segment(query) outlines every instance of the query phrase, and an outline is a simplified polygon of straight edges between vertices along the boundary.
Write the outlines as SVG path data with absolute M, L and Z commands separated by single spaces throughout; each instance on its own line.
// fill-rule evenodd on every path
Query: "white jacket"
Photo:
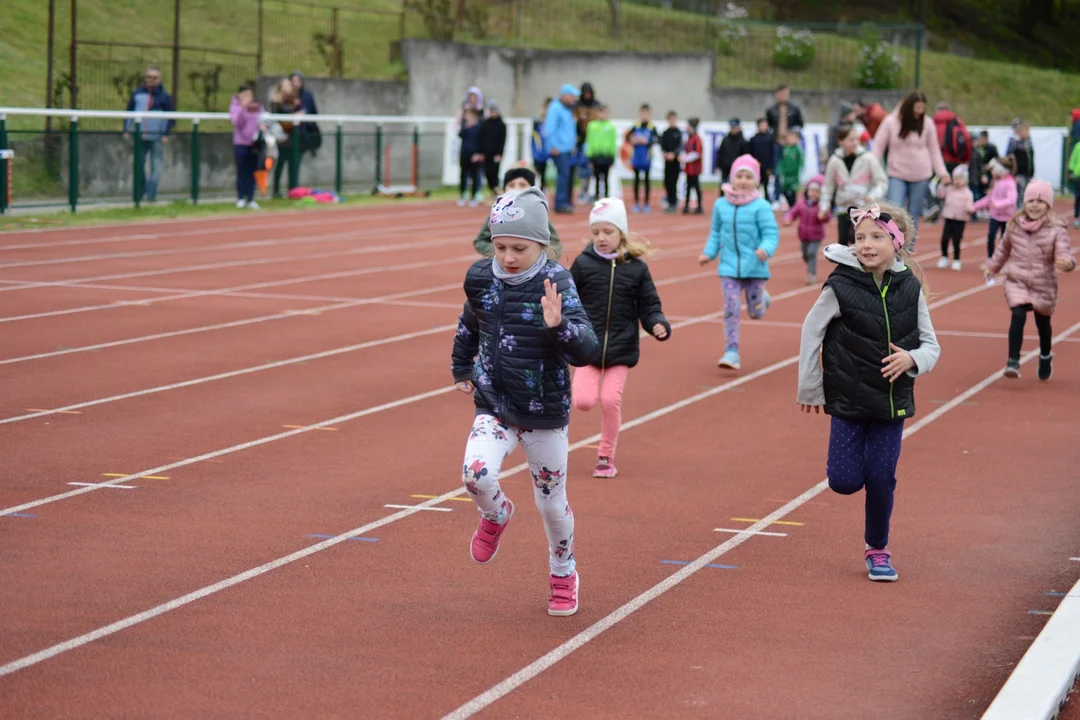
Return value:
M 864 206 L 868 197 L 873 201 L 883 200 L 887 191 L 888 178 L 883 167 L 874 155 L 859 146 L 855 152 L 855 160 L 850 173 L 844 161 L 844 151 L 839 147 L 829 159 L 826 166 L 823 198 L 834 198 L 834 203 L 838 213 L 846 213 L 848 206 Z

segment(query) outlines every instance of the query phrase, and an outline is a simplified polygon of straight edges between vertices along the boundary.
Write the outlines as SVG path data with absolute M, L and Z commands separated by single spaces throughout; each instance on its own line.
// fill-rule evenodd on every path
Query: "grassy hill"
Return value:
M 621 36 L 611 38 L 608 0 L 550 0 L 512 3 L 505 0 L 469 0 L 475 14 L 453 35 L 462 41 L 546 48 L 631 50 L 649 52 L 699 52 L 716 48 L 716 36 L 702 16 L 623 2 Z M 1036 124 L 1063 125 L 1071 107 L 1080 107 L 1080 75 L 930 51 L 922 52 L 920 85 L 933 102 L 946 98 L 970 124 L 1003 124 L 1020 114 Z M 729 54 L 718 53 L 716 85 L 731 87 L 770 87 L 783 80 L 796 88 L 846 89 L 854 87 L 854 72 L 862 42 L 857 36 L 818 32 L 815 64 L 801 72 L 781 71 L 772 64 L 773 27 L 750 24 L 746 37 L 736 43 Z M 304 0 L 308 5 L 339 6 L 338 30 L 343 42 L 341 64 L 345 77 L 384 78 L 400 77 L 403 67 L 392 59 L 393 43 L 402 37 L 429 37 L 432 28 L 415 13 L 401 14 L 401 6 L 393 0 Z M 218 104 L 232 93 L 236 77 L 252 76 L 258 42 L 256 0 L 183 0 L 181 45 L 234 50 L 250 56 L 184 52 L 184 62 L 226 62 L 234 74 L 222 78 Z M 7 0 L 5 31 L 0 50 L 0 105 L 41 106 L 45 100 L 47 0 Z M 264 72 L 281 72 L 299 66 L 312 75 L 327 74 L 330 61 L 313 40 L 316 33 L 330 31 L 330 10 L 291 5 L 284 0 L 265 0 Z M 172 0 L 83 0 L 79 7 L 79 34 L 82 39 L 168 44 L 172 39 Z M 156 61 L 164 70 L 169 84 L 170 50 L 95 47 L 81 52 L 104 60 Z M 67 71 L 70 30 L 68 2 L 57 1 L 57 74 Z M 96 104 L 83 97 L 82 106 L 123 108 L 123 87 L 100 92 Z M 898 50 L 904 67 L 903 88 L 914 83 L 914 51 L 903 47 Z M 186 77 L 182 85 L 182 104 L 189 109 L 197 98 Z M 29 127 L 27 121 L 13 121 L 15 127 Z M 804 10 L 814 3 L 797 4 Z

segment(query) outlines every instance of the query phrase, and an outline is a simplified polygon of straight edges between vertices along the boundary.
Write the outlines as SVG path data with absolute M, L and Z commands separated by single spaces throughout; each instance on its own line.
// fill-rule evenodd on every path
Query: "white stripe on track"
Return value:
M 562 660 L 649 603 L 689 578 L 694 574 L 753 537 L 752 532 L 765 531 L 769 525 L 785 517 L 827 489 L 829 481 L 825 479 L 747 528 L 741 533 L 725 541 L 678 571 L 626 603 L 551 651 L 445 716 L 441 720 L 463 720 L 484 709 Z M 907 438 L 941 417 L 1002 377 L 1002 371 L 998 370 L 931 413 L 923 417 L 904 430 L 903 437 Z M 1054 339 L 1055 344 L 1080 330 L 1079 322 Z M 1038 356 L 1039 350 L 1034 350 L 1025 355 L 1021 362 L 1026 363 Z

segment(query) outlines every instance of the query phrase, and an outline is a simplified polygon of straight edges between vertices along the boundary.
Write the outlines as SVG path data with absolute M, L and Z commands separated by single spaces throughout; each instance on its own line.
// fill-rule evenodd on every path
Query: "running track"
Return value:
M 828 421 L 798 414 L 794 403 L 799 326 L 818 289 L 805 287 L 793 229 L 785 229 L 769 287 L 776 301 L 764 322 L 743 321 L 743 371 L 727 374 L 714 366 L 722 347 L 719 282 L 695 263 L 707 231 L 707 217 L 635 216 L 631 222 L 661 250 L 650 265 L 675 332 L 667 344 L 643 340 L 643 359 L 627 384 L 617 480 L 590 478 L 600 414 L 574 413 L 572 468 L 582 606 L 573 619 L 547 617 L 546 549 L 525 473 L 506 477 L 504 488 L 523 505 L 494 565 L 480 568 L 467 557 L 477 514 L 462 496 L 458 470 L 473 406 L 450 388 L 449 355 L 465 271 L 483 211 L 429 204 L 0 234 L 0 695 L 0 717 L 438 717 L 979 718 L 1065 591 L 1080 577 L 1076 429 L 1080 423 L 1080 283 L 1062 277 L 1054 379 L 1041 385 L 1028 362 L 1022 381 L 1001 380 L 1008 315 L 1000 291 L 981 282 L 984 225 L 969 226 L 964 271 L 933 269 L 940 226 L 926 225 L 919 249 L 930 278 L 942 360 L 918 385 L 918 408 L 901 461 L 892 550 L 902 580 L 886 587 L 868 582 L 862 562 L 862 501 L 822 491 Z M 587 221 L 583 209 L 555 221 L 572 258 Z

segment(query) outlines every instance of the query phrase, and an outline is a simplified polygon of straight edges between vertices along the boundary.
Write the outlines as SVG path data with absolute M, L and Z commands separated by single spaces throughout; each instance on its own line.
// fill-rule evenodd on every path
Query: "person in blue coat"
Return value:
M 155 202 L 164 160 L 164 144 L 168 143 L 170 134 L 175 124 L 173 119 L 148 117 L 141 120 L 140 135 L 144 156 L 144 163 L 149 160 L 150 170 L 147 175 L 145 165 L 139 169 L 143 176 L 143 198 L 150 202 Z M 151 65 L 146 70 L 144 86 L 135 90 L 130 98 L 126 108 L 127 112 L 173 112 L 175 108 L 171 97 L 162 86 L 162 74 L 157 66 Z M 133 120 L 125 119 L 123 137 L 128 140 L 135 124 Z
M 560 96 L 549 104 L 546 114 L 543 129 L 543 135 L 546 141 L 550 158 L 555 164 L 557 171 L 557 178 L 555 198 L 555 213 L 568 214 L 573 212 L 571 197 L 571 174 L 577 142 L 577 128 L 572 109 L 579 95 L 578 89 L 570 84 L 564 84 L 560 91 Z
M 745 293 L 748 315 L 753 319 L 762 319 L 772 302 L 765 285 L 770 276 L 767 259 L 775 254 L 779 239 L 778 225 L 770 205 L 759 193 L 760 163 L 747 153 L 736 159 L 732 166 L 730 183 L 723 186 L 723 195 L 714 206 L 711 231 L 703 253 L 698 259 L 702 266 L 720 256 L 718 272 L 723 286 L 726 350 L 718 364 L 721 368 L 740 369 L 739 337 L 741 302 Z

